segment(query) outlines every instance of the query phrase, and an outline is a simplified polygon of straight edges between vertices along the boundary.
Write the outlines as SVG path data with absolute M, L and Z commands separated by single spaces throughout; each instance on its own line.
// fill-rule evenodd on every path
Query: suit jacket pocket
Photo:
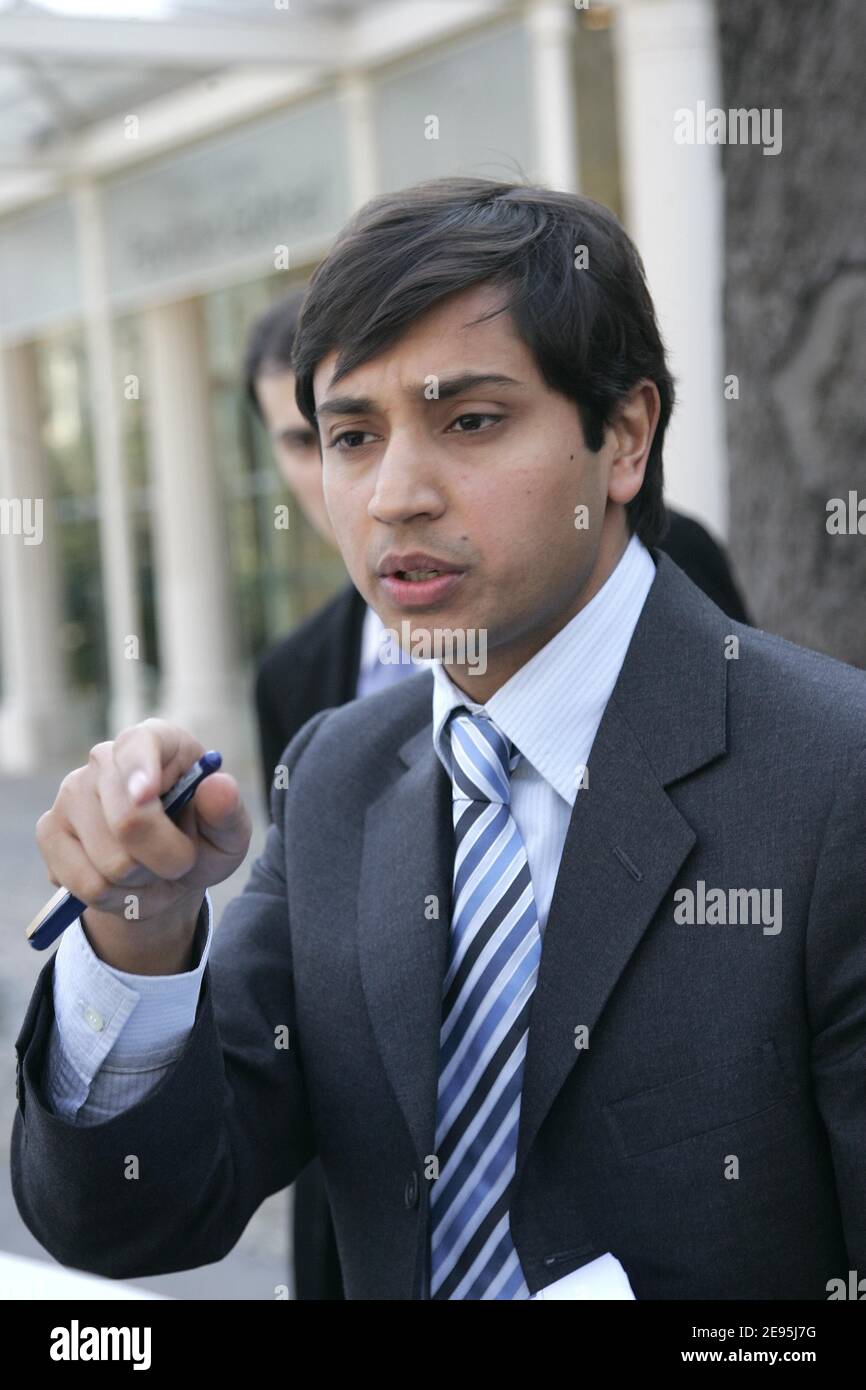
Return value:
M 771 1038 L 760 1046 L 735 1055 L 718 1064 L 609 1103 L 604 1107 L 624 1155 L 631 1157 L 669 1146 L 747 1118 L 778 1103 L 789 1091 L 775 1043 Z

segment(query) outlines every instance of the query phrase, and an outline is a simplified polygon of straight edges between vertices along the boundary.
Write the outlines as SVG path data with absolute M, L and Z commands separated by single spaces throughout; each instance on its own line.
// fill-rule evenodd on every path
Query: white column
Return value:
M 722 104 L 713 0 L 622 0 L 614 13 L 625 222 L 642 255 L 680 397 L 665 442 L 666 491 L 669 502 L 702 519 L 722 538 L 728 533 L 727 466 L 723 419 L 724 395 L 722 292 L 724 246 L 720 150 L 715 145 L 675 143 L 675 113 L 682 108 L 696 112 L 699 100 L 708 108 Z
M 162 676 L 159 715 L 186 728 L 208 747 L 219 748 L 232 774 L 252 764 L 253 752 L 250 678 L 238 670 L 226 527 L 211 437 L 206 347 L 200 301 L 189 300 L 147 309 L 142 318 L 145 352 L 142 390 L 149 421 L 157 612 Z
M 81 183 L 75 191 L 76 226 L 81 267 L 93 443 L 100 508 L 100 545 L 109 681 L 108 738 L 113 738 L 121 729 L 147 716 L 145 684 L 140 660 L 130 657 L 130 636 L 140 639 L 142 631 L 134 562 L 120 409 L 123 387 L 116 355 L 108 293 L 106 251 L 98 190 L 92 183 Z
M 40 437 L 34 352 L 30 346 L 0 347 L 0 604 L 0 636 L 2 656 L 0 660 L 0 768 L 7 772 L 28 773 L 44 766 L 47 759 L 66 753 L 66 696 L 60 633 L 61 623 L 52 506 Z
M 574 85 L 574 60 L 573 49 L 577 19 L 572 0 L 531 0 L 525 16 L 530 45 L 532 72 L 532 104 L 535 120 L 535 158 L 532 177 L 541 183 L 562 191 L 575 192 L 579 186 L 577 119 Z
M 343 104 L 343 113 L 346 126 L 346 142 L 351 208 L 357 209 L 378 192 L 377 154 L 373 114 L 372 85 L 368 72 L 350 71 L 340 77 L 339 88 Z

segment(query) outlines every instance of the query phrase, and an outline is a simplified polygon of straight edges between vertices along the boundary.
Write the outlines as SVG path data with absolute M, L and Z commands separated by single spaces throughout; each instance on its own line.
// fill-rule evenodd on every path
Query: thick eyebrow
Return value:
M 466 372 L 447 378 L 440 378 L 438 384 L 438 395 L 431 399 L 446 400 L 484 386 L 521 386 L 520 382 L 504 374 Z M 316 412 L 318 417 L 328 415 L 332 416 L 375 413 L 379 407 L 371 397 L 338 396 L 322 402 Z M 422 402 L 427 400 L 428 384 L 424 383 L 413 388 L 410 395 Z

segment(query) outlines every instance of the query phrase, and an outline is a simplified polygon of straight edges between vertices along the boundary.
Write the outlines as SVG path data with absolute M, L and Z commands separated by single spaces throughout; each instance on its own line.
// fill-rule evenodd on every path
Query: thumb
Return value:
M 195 810 L 198 830 L 201 837 L 219 851 L 229 854 L 245 853 L 251 834 L 251 822 L 236 781 L 229 773 L 217 772 L 204 779 L 197 789 L 192 801 L 192 806 Z

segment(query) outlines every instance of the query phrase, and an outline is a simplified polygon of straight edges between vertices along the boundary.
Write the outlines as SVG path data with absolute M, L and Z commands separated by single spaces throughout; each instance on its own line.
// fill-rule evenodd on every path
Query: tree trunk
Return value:
M 724 107 L 782 109 L 782 148 L 779 154 L 764 154 L 759 143 L 722 146 L 726 205 L 725 372 L 738 377 L 739 399 L 725 400 L 731 474 L 731 554 L 756 622 L 767 630 L 866 668 L 866 171 L 866 78 L 866 4 L 861 0 L 717 0 Z M 854 531 L 835 535 L 828 532 L 828 503 L 843 498 L 846 516 L 853 491 Z

